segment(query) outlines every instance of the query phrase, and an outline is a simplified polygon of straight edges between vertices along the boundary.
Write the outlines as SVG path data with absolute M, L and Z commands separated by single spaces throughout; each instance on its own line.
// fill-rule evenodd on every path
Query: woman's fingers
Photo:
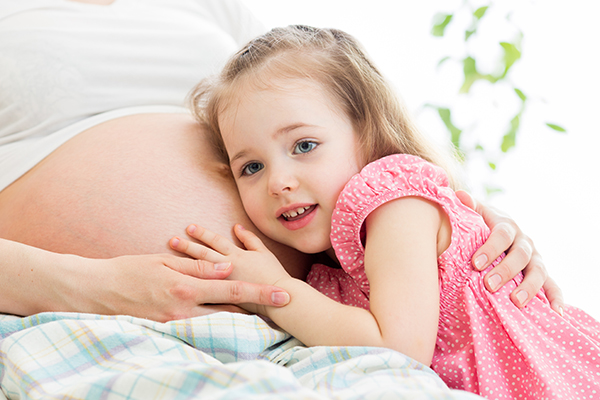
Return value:
M 473 254 L 473 266 L 479 270 L 484 270 L 505 251 L 506 255 L 502 261 L 485 275 L 484 282 L 489 291 L 494 292 L 523 271 L 524 280 L 511 294 L 511 300 L 519 307 L 525 306 L 539 291 L 543 287 L 554 310 L 561 313 L 564 306 L 562 292 L 556 283 L 549 277 L 545 266 L 531 239 L 521 231 L 515 221 L 496 209 L 490 208 L 476 202 L 467 192 L 457 191 L 457 195 L 462 203 L 481 214 L 491 230 L 490 238 Z
M 225 263 L 227 268 L 219 270 L 213 263 L 200 260 L 195 260 L 181 257 L 169 256 L 163 261 L 166 266 L 176 271 L 199 279 L 178 286 L 179 290 L 170 291 L 183 299 L 192 296 L 197 305 L 208 304 L 238 304 L 249 303 L 274 306 L 282 306 L 287 304 L 290 298 L 286 291 L 274 286 L 255 284 L 241 281 L 219 280 L 228 277 L 231 271 L 230 263 Z
M 480 270 L 480 271 L 485 269 L 494 261 L 507 249 L 514 247 L 514 242 L 516 234 L 516 231 L 512 225 L 508 223 L 500 222 L 494 226 L 489 237 L 483 245 L 477 250 L 473 256 L 473 263 L 476 269 Z M 528 265 L 525 261 L 518 270 L 510 278 L 514 277 L 520 270 L 521 272 L 523 266 Z
M 523 275 L 523 280 L 510 296 L 512 303 L 521 308 L 527 305 L 532 298 L 543 288 L 552 307 L 555 311 L 561 314 L 564 306 L 564 302 L 561 289 L 549 276 L 542 258 L 535 248 L 530 238 L 517 230 L 510 223 L 499 223 L 494 229 L 488 240 L 475 254 L 473 258 L 475 267 L 481 270 L 487 268 L 502 252 L 502 248 L 509 246 L 505 256 L 501 262 L 488 272 L 484 278 L 485 285 L 491 292 L 495 292 L 522 271 Z
M 547 297 L 551 305 L 552 309 L 561 315 L 564 315 L 564 300 L 562 292 L 560 288 L 552 278 L 549 276 L 543 286 Z
M 272 306 L 283 306 L 290 302 L 290 295 L 282 289 L 268 285 L 262 285 L 239 281 L 229 281 L 231 280 L 217 281 L 202 281 L 201 288 L 197 301 L 201 304 L 209 303 L 212 304 L 239 304 L 248 303 Z
M 524 271 L 524 276 L 523 280 L 515 290 L 514 289 L 510 296 L 514 304 L 521 308 L 527 305 L 527 304 L 541 289 L 548 278 L 544 265 L 539 256 L 533 256 Z
M 463 190 L 458 190 L 457 189 L 456 194 L 460 201 L 465 205 L 475 211 L 477 211 L 477 204 L 475 199 L 467 192 Z
M 476 252 L 473 257 L 473 263 L 476 269 L 483 270 L 486 268 L 502 254 L 505 248 L 508 248 L 506 255 L 502 261 L 489 272 L 486 274 L 485 283 L 488 289 L 493 292 L 497 290 L 517 275 L 530 264 L 533 253 L 533 245 L 528 238 L 515 239 L 516 233 L 509 224 L 498 224 L 492 232 L 489 238 Z M 540 289 L 546 276 L 539 276 L 542 280 L 538 288 Z
M 484 278 L 484 283 L 490 292 L 495 292 L 516 276 L 523 270 L 524 278 L 522 282 L 511 294 L 511 299 L 515 305 L 522 308 L 539 292 L 547 278 L 546 270 L 540 256 L 535 252 L 532 242 L 528 237 L 518 234 L 511 224 L 505 223 L 499 223 L 494 229 L 488 240 L 475 254 L 473 258 L 475 267 L 481 270 L 486 268 L 502 254 L 504 248 L 508 248 L 506 255 L 501 262 L 489 271 Z

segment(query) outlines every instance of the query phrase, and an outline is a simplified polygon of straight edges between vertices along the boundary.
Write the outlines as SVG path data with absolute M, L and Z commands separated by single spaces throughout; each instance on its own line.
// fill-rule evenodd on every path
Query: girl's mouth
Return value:
M 313 219 L 315 217 L 318 205 L 316 204 L 310 205 L 312 206 L 299 207 L 295 209 L 287 211 L 281 214 L 279 220 L 287 230 L 297 230 L 302 228 L 308 225 Z
M 309 214 L 316 206 L 317 205 L 312 205 L 310 206 L 302 207 L 282 213 L 282 217 L 287 221 L 292 221 L 303 218 L 304 214 Z

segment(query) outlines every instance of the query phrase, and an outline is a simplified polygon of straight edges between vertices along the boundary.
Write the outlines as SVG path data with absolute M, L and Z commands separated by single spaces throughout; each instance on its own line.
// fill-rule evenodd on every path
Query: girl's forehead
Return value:
M 318 102 L 331 109 L 337 112 L 342 111 L 340 100 L 333 95 L 323 83 L 311 77 L 285 76 L 275 76 L 270 79 L 265 79 L 259 76 L 251 76 L 236 80 L 229 86 L 222 97 L 218 113 L 221 114 L 235 114 L 238 107 L 242 104 L 247 104 L 254 105 L 262 100 L 266 101 L 269 99 L 280 99 L 295 98 L 303 101 Z

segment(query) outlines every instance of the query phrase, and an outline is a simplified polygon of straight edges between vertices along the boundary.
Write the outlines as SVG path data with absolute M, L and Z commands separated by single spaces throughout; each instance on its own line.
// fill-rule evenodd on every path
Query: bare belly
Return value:
M 251 229 L 255 229 L 243 211 L 234 184 L 212 154 L 201 129 L 190 116 L 183 114 L 145 114 L 125 117 L 106 122 L 81 133 L 63 145 L 26 174 L 0 193 L 0 237 L 17 241 L 56 252 L 77 254 L 89 257 L 111 257 L 120 255 L 169 252 L 168 241 L 173 235 L 185 235 L 185 227 L 191 223 L 196 223 L 231 238 L 233 224 L 238 222 Z M 309 262 L 306 256 L 284 246 L 265 240 L 294 275 L 301 277 Z

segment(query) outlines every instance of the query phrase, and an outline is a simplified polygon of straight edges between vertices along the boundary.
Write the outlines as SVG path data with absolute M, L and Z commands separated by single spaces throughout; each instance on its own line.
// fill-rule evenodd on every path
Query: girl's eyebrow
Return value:
M 231 166 L 236 160 L 237 160 L 245 156 L 246 155 L 246 151 L 244 150 L 242 150 L 232 157 L 229 162 Z
M 316 127 L 316 125 L 307 124 L 305 123 L 299 122 L 290 124 L 278 129 L 273 133 L 272 138 L 274 139 L 278 136 L 283 134 L 287 134 L 297 129 L 307 127 Z M 232 164 L 237 160 L 246 156 L 247 152 L 246 150 L 241 150 L 233 156 L 230 160 L 230 164 Z
M 306 124 L 306 123 L 299 122 L 297 123 L 293 123 L 285 126 L 281 128 L 277 129 L 273 135 L 273 138 L 282 134 L 286 134 L 296 129 L 307 127 L 315 127 L 315 125 Z

